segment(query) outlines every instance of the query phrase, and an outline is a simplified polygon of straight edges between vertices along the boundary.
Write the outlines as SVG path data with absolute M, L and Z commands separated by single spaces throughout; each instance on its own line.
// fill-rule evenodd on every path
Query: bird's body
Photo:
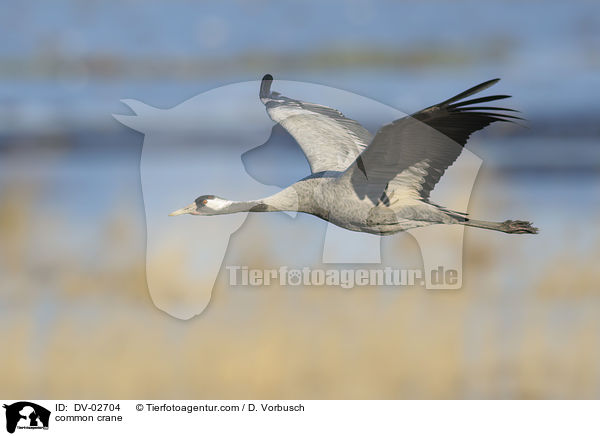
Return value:
M 252 202 L 237 202 L 233 204 L 245 204 L 244 210 L 255 212 L 288 211 L 296 211 L 311 214 L 346 229 L 354 231 L 386 235 L 409 229 L 438 223 L 455 224 L 461 222 L 452 213 L 432 204 L 417 199 L 405 198 L 403 202 L 397 199 L 402 206 L 398 208 L 389 207 L 383 204 L 374 207 L 369 197 L 359 198 L 351 188 L 348 178 L 341 177 L 343 173 L 339 172 L 321 172 L 307 177 L 299 181 L 270 197 Z
M 471 105 L 505 98 L 509 96 L 492 96 L 460 101 L 494 84 L 498 79 L 482 83 L 450 99 L 384 126 L 373 136 L 362 126 L 334 109 L 285 97 L 270 91 L 272 76 L 266 75 L 261 83 L 260 96 L 270 117 L 281 125 L 295 138 L 308 159 L 312 174 L 267 198 L 248 201 L 232 201 L 209 195 L 200 197 L 192 204 L 171 214 L 211 215 L 244 212 L 296 211 L 311 214 L 349 230 L 384 235 L 433 224 L 459 224 L 513 233 L 536 233 L 537 229 L 524 221 L 491 222 L 469 219 L 465 213 L 453 211 L 429 202 L 429 194 L 444 172 L 459 156 L 470 134 L 495 121 L 510 121 L 518 117 L 502 113 L 508 109 Z

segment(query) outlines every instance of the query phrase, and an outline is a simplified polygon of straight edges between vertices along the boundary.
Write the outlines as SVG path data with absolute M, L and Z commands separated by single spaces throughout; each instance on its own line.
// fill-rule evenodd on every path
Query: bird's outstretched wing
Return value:
M 260 99 L 265 106 L 271 119 L 286 129 L 297 142 L 307 157 L 312 173 L 316 173 L 324 171 L 345 171 L 373 139 L 373 135 L 357 122 L 344 116 L 341 112 L 329 107 L 288 98 L 270 90 L 273 77 L 268 74 L 263 77 L 260 89 Z
M 428 200 L 431 191 L 449 166 L 457 159 L 471 134 L 496 121 L 510 121 L 521 118 L 503 112 L 515 110 L 496 107 L 472 105 L 511 97 L 506 95 L 496 95 L 466 100 L 464 99 L 497 83 L 499 79 L 494 79 L 475 86 L 447 100 L 384 126 L 378 131 L 370 144 L 357 158 L 342 177 L 349 177 L 356 192 L 362 198 L 369 196 L 374 204 L 393 202 L 392 195 L 422 200 Z

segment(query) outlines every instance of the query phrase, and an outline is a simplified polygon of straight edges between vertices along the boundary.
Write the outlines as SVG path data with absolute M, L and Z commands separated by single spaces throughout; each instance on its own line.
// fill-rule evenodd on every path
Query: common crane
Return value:
M 387 235 L 413 228 L 437 224 L 457 224 L 512 233 L 538 233 L 529 221 L 511 220 L 496 222 L 473 219 L 463 212 L 454 211 L 432 203 L 429 199 L 430 193 L 447 169 L 458 157 L 471 134 L 496 121 L 508 122 L 521 118 L 506 113 L 515 110 L 498 107 L 477 105 L 510 97 L 505 95 L 495 95 L 464 100 L 468 97 L 496 84 L 500 79 L 486 81 L 444 101 L 383 126 L 374 136 L 360 124 L 332 108 L 289 98 L 271 90 L 273 77 L 269 73 L 262 78 L 259 95 L 271 119 L 286 129 L 301 147 L 310 165 L 311 174 L 272 196 L 251 201 L 232 201 L 213 195 L 201 195 L 192 204 L 169 214 L 216 215 L 243 212 L 297 211 L 314 215 L 348 230 Z

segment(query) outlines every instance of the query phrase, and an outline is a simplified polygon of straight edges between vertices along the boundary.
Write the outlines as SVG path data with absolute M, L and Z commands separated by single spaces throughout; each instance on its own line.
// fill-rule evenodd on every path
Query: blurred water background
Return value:
M 9 398 L 298 398 L 598 398 L 600 394 L 600 202 L 600 2 L 556 1 L 292 2 L 87 1 L 61 0 L 52 2 L 3 2 L 0 17 L 0 328 L 3 350 L 0 377 L 0 397 Z M 227 287 L 225 270 L 218 280 L 208 310 L 192 321 L 179 321 L 157 310 L 149 298 L 145 278 L 145 223 L 139 167 L 143 136 L 119 124 L 110 114 L 128 112 L 119 100 L 130 97 L 166 109 L 212 88 L 240 81 L 257 80 L 268 72 L 277 78 L 322 84 L 361 94 L 409 113 L 442 100 L 489 78 L 503 78 L 492 91 L 515 96 L 505 104 L 522 111 L 528 127 L 494 126 L 475 136 L 468 146 L 484 161 L 471 201 L 471 214 L 489 219 L 530 218 L 542 231 L 532 238 L 469 229 L 466 234 L 463 290 L 432 293 L 418 287 L 394 290 L 265 288 L 240 291 Z M 238 249 L 269 265 L 278 263 L 277 237 L 262 238 L 275 218 L 251 217 L 251 236 L 239 236 Z M 210 138 L 216 146 L 238 147 L 245 137 L 232 125 L 223 136 Z M 273 185 L 308 168 L 291 158 L 271 180 Z M 164 270 L 176 270 L 181 261 L 175 253 L 165 251 Z M 359 115 L 372 130 L 380 123 L 365 113 Z M 416 249 L 409 238 L 402 239 L 404 249 Z M 298 225 L 299 238 L 308 226 Z

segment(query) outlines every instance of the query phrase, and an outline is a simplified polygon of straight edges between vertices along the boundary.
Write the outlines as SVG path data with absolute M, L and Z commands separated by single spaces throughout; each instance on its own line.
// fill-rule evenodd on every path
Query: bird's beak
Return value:
M 196 207 L 195 203 L 193 203 L 183 208 L 177 210 L 169 214 L 169 216 L 175 216 L 179 215 L 193 213 L 191 212 L 195 211 Z

